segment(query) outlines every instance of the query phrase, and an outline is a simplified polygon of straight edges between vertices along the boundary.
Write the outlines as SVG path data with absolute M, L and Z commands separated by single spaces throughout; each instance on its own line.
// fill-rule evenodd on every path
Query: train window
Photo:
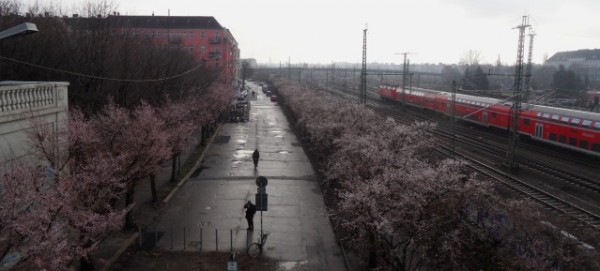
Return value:
M 549 139 L 553 141 L 556 141 L 556 134 L 552 133 L 549 134 Z
M 577 139 L 575 138 L 570 137 L 569 140 L 569 145 L 576 146 L 577 146 Z
M 584 127 L 585 127 L 589 128 L 591 125 L 592 121 L 590 120 L 583 120 L 582 125 Z
M 559 120 L 559 116 L 557 115 L 552 115 L 551 119 L 554 121 L 558 121 Z
M 537 112 L 536 117 L 537 118 L 541 118 L 542 114 L 541 112 Z
M 599 152 L 600 152 L 600 144 L 596 143 L 593 143 L 592 146 L 592 151 Z
M 547 119 L 550 118 L 550 114 L 546 113 L 543 113 L 543 117 Z
M 600 121 L 596 121 L 594 124 L 594 129 L 599 130 L 600 130 Z
M 524 120 L 524 124 L 525 126 L 529 126 L 530 124 L 530 119 L 529 118 L 525 118 Z
M 571 123 L 569 123 L 573 126 L 578 126 L 580 122 L 580 119 L 578 118 L 571 118 Z
M 496 118 L 496 113 L 494 112 L 492 112 L 492 116 L 491 114 L 492 118 Z
M 569 119 L 569 117 L 564 116 L 560 118 L 561 122 L 566 123 L 568 123 Z
M 588 149 L 588 142 L 585 140 L 581 140 L 579 145 L 581 148 Z
M 562 135 L 559 135 L 559 140 L 557 140 L 561 143 L 566 143 L 566 136 Z

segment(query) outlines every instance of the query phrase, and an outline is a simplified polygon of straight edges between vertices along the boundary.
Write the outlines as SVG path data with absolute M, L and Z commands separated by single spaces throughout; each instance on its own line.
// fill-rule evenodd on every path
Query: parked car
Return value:
M 278 98 L 276 95 L 272 95 L 270 98 L 271 101 L 273 102 L 277 102 Z

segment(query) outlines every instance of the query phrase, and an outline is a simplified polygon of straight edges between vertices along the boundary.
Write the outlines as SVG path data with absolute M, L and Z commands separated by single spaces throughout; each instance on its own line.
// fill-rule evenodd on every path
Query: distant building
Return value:
M 117 28 L 123 31 L 127 30 L 134 35 L 139 35 L 150 39 L 154 45 L 167 49 L 176 49 L 189 50 L 199 60 L 203 60 L 207 61 L 207 65 L 211 65 L 215 68 L 224 70 L 221 79 L 230 83 L 235 82 L 237 77 L 239 77 L 239 58 L 240 54 L 237 42 L 230 31 L 226 28 L 220 25 L 218 21 L 212 16 L 122 16 L 107 16 L 108 24 L 112 27 Z
M 194 55 L 197 61 L 206 61 L 207 67 L 214 68 L 222 71 L 219 79 L 229 83 L 236 82 L 239 77 L 240 63 L 239 59 L 240 53 L 237 42 L 230 31 L 224 27 L 212 16 L 122 16 L 117 14 L 106 17 L 99 16 L 87 18 L 79 17 L 74 14 L 71 18 L 61 18 L 69 25 L 86 24 L 90 29 L 94 29 L 93 22 L 106 21 L 106 25 L 119 33 L 126 33 L 143 38 L 155 46 L 167 50 L 185 50 Z
M 572 70 L 583 80 L 588 79 L 591 86 L 600 86 L 600 49 L 583 49 L 583 50 L 559 52 L 555 54 L 546 61 L 545 65 L 553 66 L 558 68 L 561 65 L 568 69 Z

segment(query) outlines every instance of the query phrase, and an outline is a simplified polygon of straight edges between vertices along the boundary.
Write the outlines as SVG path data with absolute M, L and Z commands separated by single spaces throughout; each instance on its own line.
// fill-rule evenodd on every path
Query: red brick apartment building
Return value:
M 239 77 L 240 63 L 240 54 L 237 42 L 229 30 L 220 25 L 218 21 L 211 16 L 118 16 L 108 16 L 107 19 L 110 26 L 128 31 L 134 35 L 142 35 L 151 39 L 155 45 L 167 49 L 179 49 L 188 50 L 196 56 L 198 60 L 207 60 L 206 65 L 213 65 L 214 68 L 223 70 L 220 79 L 232 84 L 236 83 Z

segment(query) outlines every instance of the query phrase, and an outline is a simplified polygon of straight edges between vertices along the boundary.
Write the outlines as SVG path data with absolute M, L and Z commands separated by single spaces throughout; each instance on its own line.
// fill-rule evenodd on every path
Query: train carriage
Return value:
M 518 132 L 533 139 L 600 157 L 600 114 L 591 112 L 537 105 L 523 104 L 522 110 L 519 115 Z M 458 118 L 481 125 L 489 127 L 491 126 L 506 130 L 510 128 L 512 103 L 493 98 L 473 96 L 462 94 L 456 94 L 454 115 Z M 448 115 L 452 115 L 451 104 L 451 93 L 416 88 L 408 91 L 402 97 L 402 90 L 397 88 L 381 87 L 380 92 L 381 98 L 400 102 L 405 101 L 409 105 L 432 110 Z

